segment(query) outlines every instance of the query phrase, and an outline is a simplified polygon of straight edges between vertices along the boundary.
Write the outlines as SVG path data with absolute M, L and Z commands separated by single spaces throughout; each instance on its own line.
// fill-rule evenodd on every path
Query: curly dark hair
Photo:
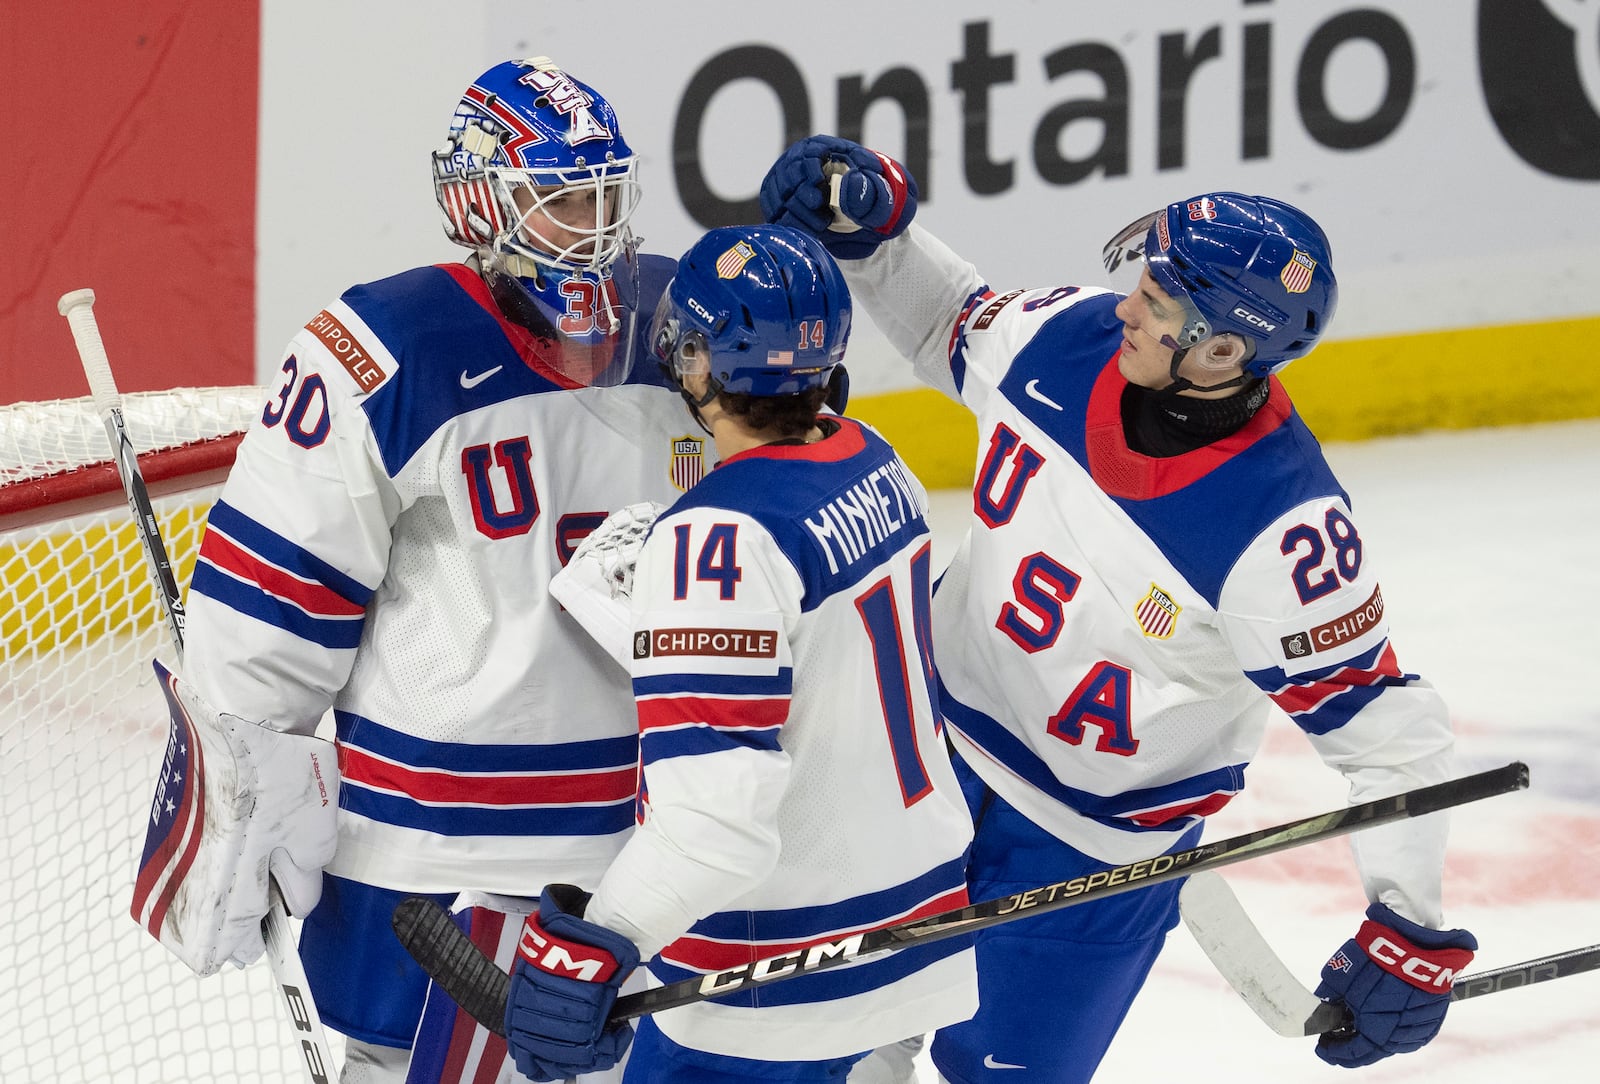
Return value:
M 775 431 L 785 438 L 802 437 L 816 425 L 817 416 L 827 397 L 828 390 L 825 386 L 790 395 L 761 397 L 724 391 L 718 395 L 718 402 L 727 413 L 739 418 L 746 425 L 762 432 Z

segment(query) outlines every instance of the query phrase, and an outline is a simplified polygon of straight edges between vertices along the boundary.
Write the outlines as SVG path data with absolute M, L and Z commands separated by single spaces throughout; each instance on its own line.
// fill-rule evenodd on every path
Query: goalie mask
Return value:
M 627 379 L 634 323 L 631 219 L 637 203 L 636 157 L 623 139 L 614 110 L 602 96 L 543 57 L 502 63 L 485 72 L 465 91 L 455 111 L 445 146 L 433 154 L 434 188 L 448 238 L 477 252 L 479 268 L 505 317 L 534 333 L 539 360 L 580 385 L 615 384 Z
M 1104 247 L 1103 260 L 1114 289 L 1124 295 L 1133 293 L 1146 267 L 1157 284 L 1185 309 L 1182 329 L 1162 344 L 1183 352 L 1216 335 L 1233 333 L 1247 339 L 1255 352 L 1243 366 L 1248 377 L 1263 378 L 1309 352 L 1324 332 L 1337 307 L 1337 291 L 1329 243 L 1321 228 L 1304 212 L 1275 199 L 1232 192 L 1217 192 L 1174 203 L 1129 224 Z
M 793 395 L 824 386 L 838 399 L 844 386 L 842 360 L 849 334 L 852 307 L 847 285 L 832 258 L 816 239 L 793 228 L 777 226 L 738 226 L 711 230 L 685 254 L 658 305 L 647 340 L 672 384 L 682 390 L 685 375 L 710 376 L 707 394 L 693 405 L 703 405 L 720 392 L 766 397 Z

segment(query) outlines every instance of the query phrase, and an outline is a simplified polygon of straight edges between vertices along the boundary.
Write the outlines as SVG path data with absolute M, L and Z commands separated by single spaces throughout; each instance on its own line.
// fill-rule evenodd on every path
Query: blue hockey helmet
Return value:
M 829 387 L 845 351 L 853 310 L 848 288 L 833 259 L 815 238 L 791 227 L 759 225 L 716 228 L 704 235 L 680 260 L 677 272 L 658 304 L 648 341 L 674 384 L 681 388 L 684 375 L 710 375 L 710 395 L 721 391 L 763 397 L 798 394 L 814 388 Z
M 534 333 L 531 348 L 541 365 L 580 386 L 624 383 L 632 365 L 637 287 L 631 220 L 638 201 L 637 158 L 624 140 L 613 108 L 597 91 L 566 73 L 546 57 L 498 63 L 468 86 L 455 110 L 446 142 L 433 156 L 434 188 L 448 238 L 476 252 L 480 271 L 504 316 Z
M 1185 350 L 1214 335 L 1232 333 L 1246 338 L 1254 349 L 1243 370 L 1253 377 L 1265 377 L 1312 350 L 1337 310 L 1337 289 L 1329 243 L 1322 229 L 1303 211 L 1274 198 L 1222 191 L 1175 202 L 1126 226 L 1104 247 L 1104 263 L 1120 293 L 1128 293 L 1145 267 L 1159 286 L 1187 309 L 1184 328 L 1169 346 Z
M 613 108 L 597 91 L 567 74 L 546 57 L 500 63 L 480 76 L 464 93 L 454 113 L 445 146 L 433 155 L 434 185 L 447 236 L 455 243 L 509 260 L 509 269 L 519 277 L 537 277 L 539 270 L 603 271 L 621 255 L 631 240 L 629 224 L 637 204 L 636 157 L 624 140 Z

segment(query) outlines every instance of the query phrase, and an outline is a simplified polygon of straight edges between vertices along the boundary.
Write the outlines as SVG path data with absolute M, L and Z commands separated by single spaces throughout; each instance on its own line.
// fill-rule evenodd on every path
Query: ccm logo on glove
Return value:
M 539 924 L 537 916 L 530 916 L 524 924 L 518 947 L 518 955 L 533 966 L 549 974 L 576 979 L 580 981 L 602 983 L 608 981 L 618 969 L 618 963 L 609 952 L 592 946 L 560 938 L 549 933 Z
M 1445 948 L 1429 950 L 1420 949 L 1377 922 L 1368 919 L 1361 926 L 1355 940 L 1372 960 L 1386 971 L 1420 989 L 1433 993 L 1445 993 L 1452 988 L 1455 976 L 1471 962 L 1474 953 L 1465 949 Z M 1340 970 L 1337 955 L 1328 965 Z M 1345 969 L 1349 967 L 1349 960 L 1344 960 Z

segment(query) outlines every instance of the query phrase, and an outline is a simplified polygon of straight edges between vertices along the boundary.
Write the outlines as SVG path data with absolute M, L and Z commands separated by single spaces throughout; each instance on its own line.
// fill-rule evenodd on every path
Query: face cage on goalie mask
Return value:
M 492 246 L 494 252 L 560 271 L 605 271 L 632 243 L 630 223 L 638 203 L 639 188 L 635 175 L 636 158 L 621 164 L 538 172 L 495 167 L 483 171 L 506 226 L 496 233 Z M 592 198 L 593 217 L 582 221 L 560 211 Z M 576 238 L 564 244 L 551 239 L 563 234 Z M 533 277 L 526 268 L 518 272 L 521 277 Z M 524 206 L 517 202 L 518 193 L 524 195 Z

